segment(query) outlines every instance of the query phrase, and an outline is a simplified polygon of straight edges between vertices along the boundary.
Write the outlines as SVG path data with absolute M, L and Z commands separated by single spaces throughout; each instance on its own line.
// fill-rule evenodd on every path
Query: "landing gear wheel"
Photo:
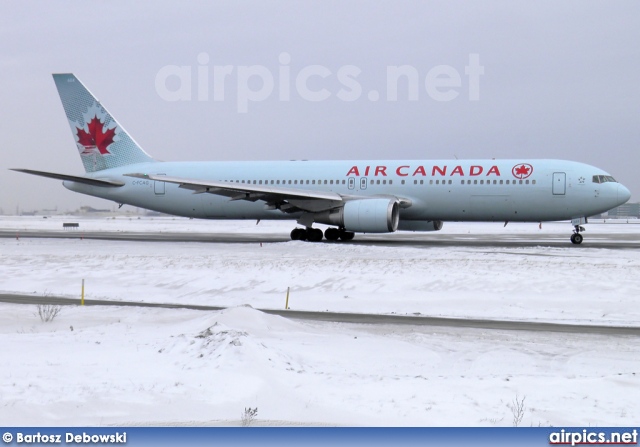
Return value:
M 353 232 L 349 232 L 344 230 L 340 230 L 340 236 L 339 236 L 342 241 L 349 241 L 353 239 L 355 235 L 355 233 Z
M 294 228 L 291 232 L 290 236 L 292 241 L 293 240 L 306 240 L 307 236 L 306 231 L 305 229 L 298 228 Z
M 337 241 L 340 237 L 340 231 L 336 228 L 327 228 L 324 233 L 325 238 L 330 241 Z
M 323 233 L 322 230 L 315 228 L 309 228 L 307 231 L 307 239 L 311 242 L 318 242 L 322 241 L 323 237 Z
M 582 243 L 583 241 L 583 236 L 579 233 L 573 233 L 571 237 L 571 242 L 574 244 L 578 245 Z

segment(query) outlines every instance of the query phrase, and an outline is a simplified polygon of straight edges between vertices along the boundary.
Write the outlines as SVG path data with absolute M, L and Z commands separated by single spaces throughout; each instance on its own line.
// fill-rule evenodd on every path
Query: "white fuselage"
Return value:
M 379 160 L 375 161 L 275 161 L 253 162 L 161 162 L 137 164 L 96 172 L 90 177 L 123 181 L 125 185 L 118 188 L 105 188 L 65 181 L 64 185 L 70 190 L 122 203 L 179 216 L 210 219 L 295 219 L 299 214 L 266 208 L 264 202 L 237 200 L 206 193 L 196 194 L 175 184 L 122 176 L 129 173 L 140 173 L 235 183 L 335 192 L 344 196 L 366 197 L 393 196 L 409 200 L 410 206 L 400 210 L 400 221 L 543 221 L 572 219 L 601 213 L 627 201 L 630 194 L 624 186 L 614 181 L 595 183 L 594 176 L 609 175 L 600 169 L 583 163 L 559 160 Z

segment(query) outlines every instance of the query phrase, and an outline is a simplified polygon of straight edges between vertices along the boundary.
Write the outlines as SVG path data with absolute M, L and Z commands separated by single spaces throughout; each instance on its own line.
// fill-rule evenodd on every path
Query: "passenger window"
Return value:
M 503 180 L 500 180 L 499 183 L 501 186 L 503 184 Z
M 536 179 L 532 180 L 532 184 L 535 185 L 536 184 L 536 180 L 534 180 Z
M 420 180 L 420 181 L 421 186 L 424 182 L 424 180 Z
M 393 181 L 394 180 L 389 180 L 389 185 L 391 185 Z
M 477 184 L 479 182 L 476 180 L 474 180 L 474 184 Z
M 330 180 L 330 184 L 333 185 L 333 180 Z
M 484 180 L 480 180 L 480 184 L 484 184 Z
M 404 185 L 405 184 L 405 180 L 401 180 L 401 184 Z

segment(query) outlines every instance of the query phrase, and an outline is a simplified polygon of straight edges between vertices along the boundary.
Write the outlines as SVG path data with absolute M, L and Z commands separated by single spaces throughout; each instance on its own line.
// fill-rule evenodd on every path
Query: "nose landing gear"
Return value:
M 583 241 L 583 237 L 580 233 L 586 230 L 585 229 L 585 228 L 579 225 L 575 225 L 574 233 L 572 234 L 570 239 L 572 243 L 578 245 L 582 243 Z

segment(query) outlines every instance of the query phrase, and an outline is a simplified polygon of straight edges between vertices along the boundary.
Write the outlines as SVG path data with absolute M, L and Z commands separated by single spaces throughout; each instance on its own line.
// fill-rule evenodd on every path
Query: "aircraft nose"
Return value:
M 631 195 L 630 191 L 626 187 L 621 184 L 618 185 L 617 196 L 618 201 L 621 205 L 625 203 L 630 199 Z

